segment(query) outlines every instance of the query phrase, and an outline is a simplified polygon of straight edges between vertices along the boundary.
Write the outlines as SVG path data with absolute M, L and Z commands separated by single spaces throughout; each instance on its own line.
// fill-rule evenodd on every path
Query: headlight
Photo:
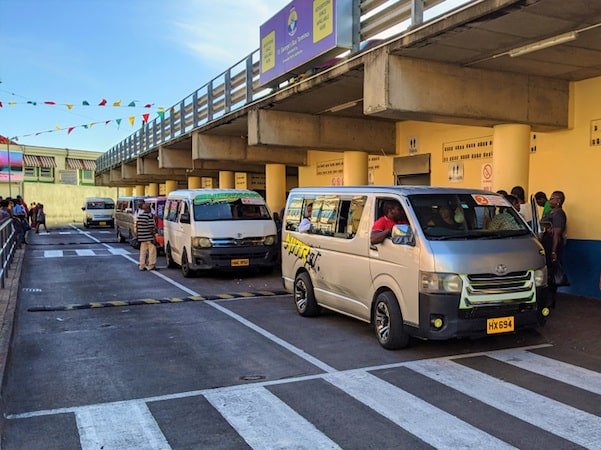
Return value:
M 534 276 L 535 286 L 538 287 L 542 287 L 547 286 L 547 268 L 548 267 L 544 266 L 543 267 L 534 271 Z
M 458 274 L 426 272 L 420 272 L 420 292 L 429 293 L 461 293 L 462 289 L 462 281 Z
M 269 246 L 275 244 L 276 238 L 276 236 L 274 235 L 267 235 L 264 240 L 264 244 Z
M 202 248 L 208 248 L 212 246 L 211 240 L 209 238 L 203 237 L 193 237 L 192 240 L 192 245 L 193 247 Z

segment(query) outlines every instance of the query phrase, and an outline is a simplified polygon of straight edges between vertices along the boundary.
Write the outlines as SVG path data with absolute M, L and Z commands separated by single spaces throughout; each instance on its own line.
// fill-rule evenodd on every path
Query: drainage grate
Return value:
M 266 376 L 260 375 L 248 375 L 240 377 L 240 380 L 245 381 L 258 381 L 266 379 Z

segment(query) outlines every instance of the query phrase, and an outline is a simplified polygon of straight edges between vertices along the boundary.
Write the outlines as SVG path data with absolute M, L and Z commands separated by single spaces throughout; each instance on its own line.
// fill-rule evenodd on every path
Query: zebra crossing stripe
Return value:
M 350 371 L 352 372 L 329 374 L 324 377 L 327 381 L 427 443 L 439 449 L 454 449 L 459 448 L 479 450 L 484 448 L 507 449 L 513 449 L 514 447 L 399 388 L 379 378 L 364 371 Z
M 509 350 L 487 355 L 492 358 L 546 377 L 560 381 L 597 394 L 601 395 L 601 374 L 588 369 L 572 365 L 567 363 L 542 356 L 534 353 L 516 350 Z
M 63 257 L 63 251 L 61 250 L 45 250 L 44 253 L 44 257 L 48 258 Z
M 480 372 L 448 360 L 424 360 L 405 363 L 406 367 L 504 412 L 579 445 L 589 448 L 601 448 L 601 417 L 580 410 Z
M 115 248 L 109 247 L 108 250 L 112 255 L 128 255 L 131 253 L 126 250 L 127 249 L 119 248 Z
M 251 387 L 204 394 L 206 398 L 252 448 L 279 449 L 285 448 L 306 449 L 340 449 L 338 445 L 321 432 L 312 424 L 272 393 L 262 387 Z
M 171 448 L 153 416 L 145 403 L 141 401 L 130 401 L 79 408 L 75 412 L 76 422 L 80 437 L 81 450 L 114 449 L 130 450 L 145 449 L 167 450 Z
M 95 254 L 93 250 L 87 249 L 76 249 L 76 254 L 79 256 L 95 256 Z

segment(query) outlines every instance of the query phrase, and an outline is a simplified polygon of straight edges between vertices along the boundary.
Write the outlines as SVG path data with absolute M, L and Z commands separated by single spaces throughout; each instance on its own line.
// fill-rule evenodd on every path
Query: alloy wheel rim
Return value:
M 383 302 L 379 302 L 376 307 L 376 330 L 380 341 L 385 342 L 388 340 L 390 331 L 390 316 L 389 311 L 387 305 Z
M 307 289 L 305 284 L 302 280 L 298 280 L 296 284 L 295 295 L 295 302 L 297 307 L 300 312 L 304 311 L 307 301 Z

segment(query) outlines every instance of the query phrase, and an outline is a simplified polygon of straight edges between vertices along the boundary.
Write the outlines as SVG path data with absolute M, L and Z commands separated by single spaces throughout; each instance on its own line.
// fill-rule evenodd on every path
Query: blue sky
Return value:
M 77 128 L 69 135 L 64 131 L 19 138 L 19 144 L 105 151 L 138 129 L 142 122 L 141 115 L 150 111 L 152 120 L 156 115 L 156 106 L 170 107 L 234 63 L 259 47 L 259 26 L 286 4 L 289 0 L 144 0 L 0 0 L 0 100 L 4 105 L 0 110 L 0 135 L 13 137 L 53 129 L 57 125 L 67 127 L 102 121 L 90 129 Z M 134 100 L 155 105 L 154 109 L 102 107 L 95 106 L 104 98 L 110 103 L 121 99 L 125 105 Z M 74 107 L 19 104 L 8 107 L 9 100 L 20 103 L 51 101 L 59 103 L 73 103 Z M 118 129 L 114 121 L 105 126 L 104 120 L 125 118 Z M 136 115 L 135 127 L 131 127 L 127 120 L 130 115 Z M 90 101 L 91 107 L 80 106 L 83 100 Z
M 19 144 L 63 148 L 105 151 L 137 130 L 142 123 L 142 114 L 149 113 L 152 121 L 159 106 L 168 108 L 189 95 L 208 81 L 259 47 L 259 26 L 291 0 L 0 0 L 0 103 L 0 136 L 19 136 Z M 70 135 L 65 130 L 26 137 L 22 136 L 33 133 L 88 124 L 92 122 L 103 122 L 89 129 L 75 128 Z M 66 106 L 28 105 L 27 101 L 42 103 L 46 101 L 74 105 L 70 111 Z M 134 108 L 110 106 L 119 99 L 124 106 L 136 99 L 140 107 Z M 445 10 L 466 0 L 447 0 Z M 136 116 L 133 128 L 126 119 L 131 115 Z M 109 106 L 101 107 L 95 105 L 105 98 Z M 118 117 L 124 119 L 118 129 L 115 121 Z M 145 103 L 153 103 L 153 109 L 142 108 Z M 85 99 L 93 106 L 80 106 Z M 8 102 L 18 102 L 10 107 Z

